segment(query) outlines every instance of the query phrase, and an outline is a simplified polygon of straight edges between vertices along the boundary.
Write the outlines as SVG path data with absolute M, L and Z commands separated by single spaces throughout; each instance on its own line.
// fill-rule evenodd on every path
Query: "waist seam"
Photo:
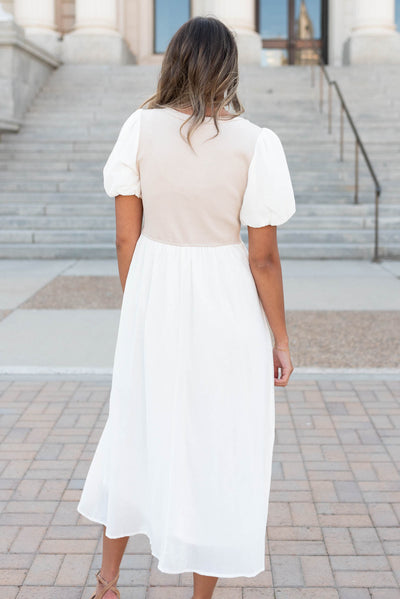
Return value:
M 187 243 L 187 244 L 170 241 L 161 240 L 150 236 L 142 231 L 140 235 L 158 243 L 180 247 L 223 247 L 237 245 L 245 245 L 241 238 L 236 242 L 231 242 L 214 244 L 206 243 Z

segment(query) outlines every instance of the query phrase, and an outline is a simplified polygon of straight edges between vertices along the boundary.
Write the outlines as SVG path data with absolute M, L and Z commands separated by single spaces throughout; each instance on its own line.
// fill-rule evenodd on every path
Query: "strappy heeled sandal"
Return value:
M 110 590 L 114 592 L 117 598 L 120 599 L 120 593 L 117 587 L 115 586 L 119 577 L 119 570 L 116 575 L 111 581 L 107 581 L 102 577 L 101 572 L 100 568 L 96 574 L 97 579 L 104 587 L 99 591 L 99 595 L 96 594 L 96 591 L 89 599 L 102 599 L 106 593 L 106 592 Z

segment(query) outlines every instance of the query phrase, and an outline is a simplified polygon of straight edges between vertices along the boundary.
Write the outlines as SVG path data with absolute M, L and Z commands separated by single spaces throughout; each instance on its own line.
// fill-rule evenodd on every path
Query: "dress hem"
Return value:
M 152 555 L 157 558 L 159 562 L 157 565 L 158 570 L 164 573 L 171 574 L 180 574 L 188 572 L 194 572 L 202 575 L 223 578 L 247 577 L 252 578 L 265 571 L 265 567 L 261 569 L 257 569 L 254 573 L 246 574 L 221 574 L 214 572 L 193 568 L 189 568 L 182 570 L 176 570 L 165 568 L 160 561 L 160 557 L 154 551 L 152 548 L 152 542 L 150 533 L 146 530 L 137 530 L 137 531 L 117 536 L 109 536 L 107 533 L 107 537 L 111 539 L 115 539 L 127 536 L 131 537 L 140 534 L 145 534 L 149 539 Z M 107 528 L 107 524 L 103 521 L 89 516 L 79 508 L 77 511 L 86 518 L 92 521 L 103 525 Z

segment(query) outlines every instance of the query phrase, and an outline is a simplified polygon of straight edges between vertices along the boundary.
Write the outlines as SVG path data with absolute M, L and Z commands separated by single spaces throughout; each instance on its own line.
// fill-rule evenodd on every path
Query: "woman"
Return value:
M 254 576 L 265 569 L 265 541 L 274 436 L 274 386 L 286 386 L 293 369 L 289 352 L 276 228 L 295 212 L 295 201 L 284 151 L 277 135 L 270 128 L 262 128 L 240 116 L 244 110 L 237 96 L 238 76 L 237 46 L 232 32 L 217 18 L 191 18 L 175 33 L 164 56 L 157 92 L 127 118 L 104 168 L 104 183 L 107 196 L 115 197 L 118 267 L 124 292 L 115 355 L 108 418 L 91 464 L 77 511 L 103 526 L 103 560 L 97 575 L 96 599 L 120 597 L 117 584 L 120 564 L 129 536 L 146 533 L 160 570 L 167 573 L 194 572 L 194 599 L 210 599 L 219 577 Z M 248 225 L 248 251 L 240 237 L 240 225 Z M 272 344 L 268 321 L 275 339 Z

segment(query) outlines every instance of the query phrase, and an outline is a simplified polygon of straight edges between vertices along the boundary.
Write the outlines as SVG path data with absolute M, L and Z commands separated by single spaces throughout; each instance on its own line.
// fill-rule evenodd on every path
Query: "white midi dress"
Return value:
M 255 227 L 284 224 L 295 212 L 295 201 L 286 158 L 279 137 L 270 128 L 260 127 L 244 117 L 218 119 L 220 132 L 217 136 L 212 117 L 208 117 L 192 135 L 193 151 L 179 133 L 187 131 L 186 114 L 168 107 L 154 109 L 138 108 L 125 121 L 104 168 L 104 185 L 107 196 L 136 195 L 143 201 L 143 226 L 131 261 L 123 296 L 113 369 L 108 416 L 88 472 L 77 510 L 86 518 L 105 525 L 108 538 L 147 534 L 160 571 L 168 573 L 194 572 L 217 577 L 255 576 L 265 569 L 266 531 L 275 425 L 272 343 L 265 314 L 249 266 L 247 249 L 240 236 L 240 225 Z

